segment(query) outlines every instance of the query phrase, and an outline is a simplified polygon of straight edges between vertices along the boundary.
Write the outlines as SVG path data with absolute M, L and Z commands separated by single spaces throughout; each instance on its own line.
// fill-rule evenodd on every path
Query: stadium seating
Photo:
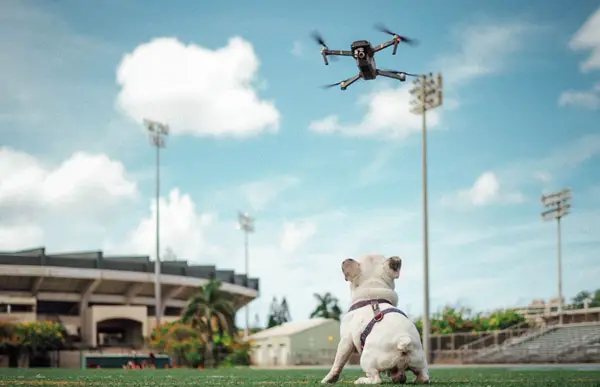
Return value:
M 600 324 L 586 325 L 582 324 L 552 328 L 542 333 L 515 343 L 508 342 L 492 350 L 481 351 L 474 359 L 476 363 L 539 363 L 591 361 L 598 358 L 600 350 L 596 344 L 600 342 Z

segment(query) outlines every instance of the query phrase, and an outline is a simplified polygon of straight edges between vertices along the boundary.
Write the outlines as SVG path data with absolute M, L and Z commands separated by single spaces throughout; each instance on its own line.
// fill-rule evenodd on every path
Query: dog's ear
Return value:
M 342 271 L 345 277 L 345 280 L 351 282 L 355 280 L 360 274 L 360 265 L 356 260 L 350 258 L 345 260 L 342 263 Z
M 386 263 L 388 267 L 392 273 L 392 277 L 396 279 L 399 278 L 400 270 L 401 270 L 402 262 L 401 258 L 397 256 L 392 256 L 386 260 Z

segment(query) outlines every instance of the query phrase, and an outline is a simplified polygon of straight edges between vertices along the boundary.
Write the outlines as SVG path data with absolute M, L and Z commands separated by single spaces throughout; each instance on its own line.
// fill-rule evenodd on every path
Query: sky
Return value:
M 0 251 L 46 246 L 49 252 L 104 250 L 106 254 L 147 254 L 154 258 L 155 154 L 142 121 L 144 117 L 168 123 L 171 131 L 161 155 L 161 245 L 182 260 L 244 272 L 243 235 L 236 227 L 237 211 L 246 211 L 256 218 L 254 233 L 250 235 L 250 275 L 260 278 L 261 296 L 250 304 L 250 313 L 264 323 L 273 296 L 287 298 L 293 320 L 305 320 L 316 305 L 312 293 L 332 292 L 346 308 L 351 299 L 340 268 L 344 259 L 372 253 L 403 257 L 402 272 L 396 283 L 400 307 L 415 317 L 423 312 L 421 117 L 409 112 L 411 83 L 380 78 L 358 82 L 344 91 L 319 87 L 351 77 L 358 72 L 352 58 L 341 58 L 325 66 L 310 32 L 320 30 L 330 49 L 349 49 L 352 41 L 366 39 L 377 45 L 390 37 L 372 28 L 377 22 L 420 42 L 416 47 L 401 45 L 395 57 L 388 49 L 375 56 L 379 67 L 415 73 L 442 72 L 444 79 L 444 104 L 427 114 L 428 134 L 430 281 L 432 312 L 446 305 L 462 305 L 480 311 L 523 305 L 557 296 L 556 224 L 542 221 L 540 195 L 571 187 L 573 212 L 562 220 L 564 297 L 571 299 L 580 290 L 600 288 L 600 11 L 597 1 L 521 1 L 483 2 L 474 0 L 434 1 L 382 1 L 364 14 L 362 3 L 349 1 L 258 2 L 126 1 L 29 0 L 0 2 L 0 193 Z

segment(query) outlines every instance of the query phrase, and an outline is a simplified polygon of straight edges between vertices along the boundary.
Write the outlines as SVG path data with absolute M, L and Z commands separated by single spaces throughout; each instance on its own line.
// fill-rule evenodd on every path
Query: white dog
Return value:
M 347 259 L 342 262 L 342 270 L 346 281 L 350 282 L 352 305 L 349 311 L 345 314 L 341 323 L 340 340 L 332 368 L 321 383 L 336 383 L 345 364 L 353 352 L 358 351 L 360 355 L 360 366 L 367 375 L 356 380 L 354 384 L 378 384 L 382 382 L 380 372 L 388 372 L 395 383 L 406 383 L 406 369 L 411 370 L 416 376 L 416 383 L 429 383 L 428 367 L 417 328 L 405 314 L 396 308 L 398 297 L 394 289 L 394 280 L 399 277 L 402 262 L 398 256 L 387 258 L 381 255 L 372 254 L 361 257 L 358 261 Z

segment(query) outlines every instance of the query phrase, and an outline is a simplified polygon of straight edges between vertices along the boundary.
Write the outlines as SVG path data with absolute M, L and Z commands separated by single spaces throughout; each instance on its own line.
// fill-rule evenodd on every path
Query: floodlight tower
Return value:
M 162 315 L 161 296 L 161 287 L 160 278 L 161 274 L 160 259 L 160 207 L 159 203 L 160 195 L 160 149 L 166 147 L 166 137 L 169 133 L 169 125 L 155 121 L 144 119 L 144 124 L 147 128 L 149 132 L 151 144 L 156 148 L 156 242 L 155 274 L 155 312 L 156 326 L 160 325 Z
M 244 232 L 244 247 L 245 269 L 245 273 L 248 280 L 249 278 L 249 256 L 248 237 L 249 233 L 254 232 L 254 218 L 247 213 L 238 212 L 238 228 Z M 250 306 L 246 305 L 245 310 L 245 327 L 244 336 L 247 337 L 249 336 L 249 307 Z
M 430 344 L 429 293 L 429 251 L 428 228 L 428 196 L 427 163 L 427 136 L 426 115 L 427 111 L 435 108 L 441 106 L 443 101 L 442 94 L 442 76 L 439 72 L 435 77 L 431 72 L 427 75 L 423 75 L 417 78 L 413 81 L 414 87 L 410 91 L 414 98 L 411 102 L 412 107 L 411 112 L 422 116 L 422 186 L 423 208 L 423 260 L 424 294 L 423 329 L 423 342 L 424 350 L 427 362 L 431 361 Z
M 561 191 L 546 195 L 542 195 L 541 200 L 542 204 L 547 210 L 541 213 L 543 220 L 549 221 L 556 220 L 557 222 L 557 269 L 558 289 L 559 307 L 558 305 L 559 319 L 559 324 L 562 324 L 563 320 L 563 316 L 562 312 L 563 304 L 562 275 L 562 252 L 561 229 L 561 218 L 570 213 L 571 203 L 570 205 L 571 195 L 571 189 L 564 189 Z

